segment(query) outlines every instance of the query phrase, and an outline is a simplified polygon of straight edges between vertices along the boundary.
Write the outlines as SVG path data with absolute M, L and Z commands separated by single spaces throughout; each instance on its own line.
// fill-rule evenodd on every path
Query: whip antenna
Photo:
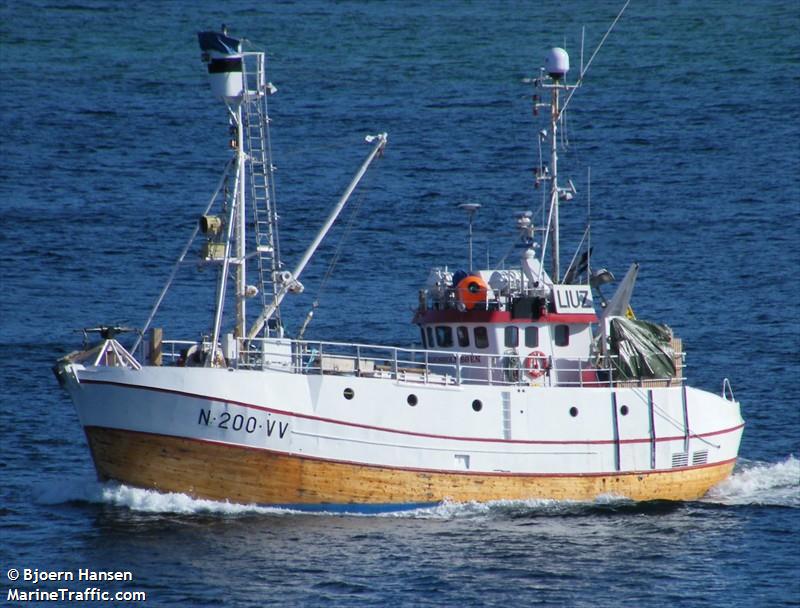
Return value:
M 561 108 L 560 113 L 564 112 L 576 90 L 581 85 L 585 75 L 589 68 L 593 60 L 628 6 L 631 0 L 627 0 L 609 27 L 584 68 L 582 67 L 579 79 L 565 101 Z

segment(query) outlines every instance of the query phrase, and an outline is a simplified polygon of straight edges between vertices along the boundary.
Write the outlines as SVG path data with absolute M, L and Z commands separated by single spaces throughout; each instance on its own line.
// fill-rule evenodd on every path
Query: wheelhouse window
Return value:
M 488 333 L 486 327 L 480 326 L 474 328 L 474 339 L 475 347 L 480 349 L 484 349 L 489 347 L 489 342 Z
M 421 341 L 423 348 L 428 348 L 426 337 L 426 334 L 424 328 L 420 326 L 421 340 Z
M 529 348 L 535 348 L 539 346 L 539 328 L 535 326 L 530 326 L 525 328 L 524 334 L 525 346 Z
M 519 344 L 519 328 L 516 326 L 506 326 L 504 332 L 504 343 L 505 347 L 512 348 L 516 348 Z
M 569 344 L 570 333 L 568 325 L 556 325 L 555 328 L 555 333 L 554 338 L 556 346 L 560 346 L 561 347 L 570 345 Z
M 434 335 L 432 327 L 428 326 L 427 328 L 426 326 L 427 344 L 427 348 L 431 349 L 435 347 Z
M 440 347 L 453 347 L 453 332 L 451 326 L 436 326 L 436 335 L 437 345 Z
M 467 326 L 458 326 L 456 331 L 458 343 L 459 347 L 468 347 L 470 343 L 469 336 L 469 332 Z

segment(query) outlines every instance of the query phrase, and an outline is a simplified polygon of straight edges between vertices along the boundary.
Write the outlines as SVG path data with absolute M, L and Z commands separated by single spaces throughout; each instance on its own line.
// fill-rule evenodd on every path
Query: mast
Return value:
M 458 206 L 468 213 L 468 262 L 469 272 L 473 273 L 473 217 L 475 213 L 481 206 L 479 203 L 463 203 Z
M 557 145 L 557 128 L 559 116 L 559 89 L 557 84 L 552 88 L 551 111 L 551 125 L 550 129 L 551 149 L 551 208 L 552 224 L 551 228 L 552 232 L 551 240 L 552 244 L 552 251 L 551 256 L 552 266 L 551 277 L 555 284 L 558 284 L 560 280 L 560 254 L 559 239 L 560 235 L 559 224 L 559 214 L 558 179 L 557 162 L 558 158 Z
M 242 52 L 242 40 L 229 37 L 223 27 L 223 32 L 202 32 L 198 34 L 203 60 L 207 65 L 212 92 L 224 102 L 229 112 L 233 138 L 229 141 L 234 153 L 235 174 L 232 194 L 224 202 L 227 206 L 227 214 L 224 224 L 218 218 L 204 217 L 201 221 L 202 230 L 209 238 L 206 261 L 221 262 L 210 351 L 206 365 L 214 365 L 221 331 L 227 284 L 233 264 L 236 268 L 235 281 L 236 320 L 233 337 L 252 339 L 261 332 L 274 316 L 278 319 L 276 330 L 282 336 L 279 317 L 281 300 L 290 292 L 299 293 L 304 289 L 298 278 L 372 162 L 384 149 L 387 139 L 386 133 L 366 137 L 366 141 L 375 145 L 316 237 L 293 272 L 282 270 L 277 244 L 278 218 L 274 197 L 274 184 L 266 98 L 278 90 L 265 78 L 265 57 L 263 52 Z M 260 286 L 247 285 L 247 203 L 253 216 L 253 229 Z M 248 329 L 246 300 L 260 292 L 262 297 L 262 310 L 257 320 Z M 245 185 L 249 185 L 250 195 L 246 200 Z
M 236 255 L 237 260 L 236 285 L 236 296 L 237 308 L 236 323 L 234 335 L 238 338 L 244 337 L 246 322 L 246 296 L 247 290 L 246 257 L 246 224 L 245 191 L 244 185 L 246 169 L 244 147 L 244 138 L 242 120 L 242 109 L 241 103 L 236 107 L 237 163 L 238 168 L 235 193 L 237 202 Z
M 576 191 L 574 185 L 569 180 L 569 188 L 559 188 L 557 182 L 557 123 L 561 119 L 575 92 L 579 88 L 595 57 L 630 3 L 630 0 L 626 1 L 604 35 L 584 67 L 583 62 L 583 36 L 581 43 L 581 63 L 579 77 L 575 84 L 569 85 L 561 81 L 569 70 L 569 56 L 563 48 L 552 47 L 545 57 L 545 67 L 541 69 L 540 76 L 533 81 L 537 88 L 552 88 L 551 105 L 551 124 L 550 128 L 551 144 L 551 176 L 547 176 L 546 168 L 540 167 L 536 177 L 536 187 L 542 181 L 552 179 L 551 192 L 550 219 L 548 223 L 548 233 L 552 233 L 552 279 L 556 284 L 560 281 L 559 254 L 559 225 L 558 208 L 560 200 L 571 201 Z M 538 114 L 538 108 L 548 106 L 539 102 L 539 96 L 534 94 L 533 103 L 534 115 Z M 559 109 L 559 88 L 569 92 L 562 106 Z M 550 80 L 545 83 L 545 70 Z
M 198 40 L 202 53 L 201 57 L 207 67 L 212 93 L 223 101 L 227 107 L 236 138 L 230 142 L 235 151 L 234 187 L 230 199 L 223 202 L 228 203 L 228 211 L 224 227 L 218 224 L 216 219 L 210 223 L 205 216 L 200 220 L 205 226 L 203 232 L 211 236 L 211 245 L 215 241 L 222 246 L 221 260 L 222 264 L 219 275 L 210 353 L 205 365 L 214 365 L 217 358 L 217 346 L 220 336 L 227 284 L 231 262 L 237 266 L 235 283 L 237 308 L 236 335 L 241 336 L 244 330 L 246 311 L 244 297 L 246 290 L 245 237 L 245 205 L 243 185 L 245 177 L 245 159 L 242 118 L 242 105 L 244 96 L 245 82 L 243 77 L 244 63 L 241 40 L 229 36 L 224 26 L 221 32 L 198 32 Z M 209 261 L 219 261 L 219 249 L 211 249 L 208 254 Z M 232 251 L 232 245 L 235 241 L 237 250 Z M 216 239 L 223 238 L 222 243 Z
M 382 153 L 387 141 L 387 133 L 365 137 L 366 141 L 375 145 L 293 272 L 282 270 L 278 242 L 278 218 L 275 197 L 267 99 L 278 90 L 272 83 L 266 81 L 264 52 L 242 51 L 243 40 L 230 37 L 223 25 L 222 32 L 206 31 L 197 33 L 202 62 L 206 63 L 212 95 L 224 102 L 228 113 L 231 138 L 227 141 L 233 152 L 217 187 L 171 273 L 134 345 L 134 350 L 138 347 L 196 237 L 201 233 L 207 238 L 201 249 L 202 261 L 219 265 L 210 351 L 205 361 L 206 366 L 216 366 L 229 278 L 233 277 L 236 319 L 232 337 L 252 339 L 265 328 L 281 337 L 280 304 L 288 292 L 302 292 L 303 287 L 298 278 L 374 159 Z M 246 300 L 260 294 L 262 301 L 261 313 L 248 332 Z M 255 257 L 259 279 L 259 285 L 247 285 L 247 259 Z M 251 230 L 255 245 L 253 253 L 247 254 L 248 213 L 252 214 Z M 220 204 L 225 216 L 210 214 L 215 204 Z
M 558 186 L 558 124 L 563 115 L 563 108 L 559 107 L 561 90 L 568 91 L 575 89 L 578 85 L 569 85 L 564 81 L 569 68 L 569 57 L 565 50 L 554 46 L 545 57 L 545 66 L 534 83 L 537 88 L 550 89 L 551 94 L 550 103 L 539 103 L 539 96 L 534 94 L 534 114 L 538 114 L 538 108 L 547 107 L 550 111 L 550 122 L 548 135 L 550 139 L 550 168 L 541 168 L 537 171 L 536 186 L 542 181 L 550 181 L 550 207 L 547 231 L 550 237 L 551 247 L 552 280 L 557 285 L 560 281 L 560 237 L 559 202 L 572 200 L 575 190 L 571 180 L 567 189 Z
M 274 302 L 279 291 L 276 282 L 280 265 L 277 243 L 277 213 L 275 205 L 273 173 L 266 98 L 278 90 L 266 81 L 264 52 L 242 52 L 242 40 L 228 36 L 223 26 L 223 32 L 200 32 L 199 37 L 203 61 L 207 64 L 212 93 L 224 102 L 228 111 L 231 129 L 230 147 L 234 150 L 232 164 L 235 169 L 231 193 L 225 197 L 226 213 L 225 221 L 214 231 L 203 230 L 212 245 L 218 245 L 213 254 L 205 256 L 208 261 L 222 262 L 218 286 L 211 347 L 212 360 L 220 337 L 226 289 L 229 277 L 233 277 L 236 318 L 233 330 L 234 337 L 243 339 L 247 330 L 247 299 L 260 293 L 264 307 L 270 292 Z M 247 260 L 255 255 L 259 279 L 259 286 L 247 284 Z M 252 228 L 256 249 L 251 256 L 247 252 L 248 214 L 252 214 Z

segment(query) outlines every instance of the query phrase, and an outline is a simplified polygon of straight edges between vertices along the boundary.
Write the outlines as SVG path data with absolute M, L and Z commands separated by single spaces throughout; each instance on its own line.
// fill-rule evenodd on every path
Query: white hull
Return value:
M 190 368 L 145 367 L 140 370 L 109 367 L 87 367 L 77 364 L 68 386 L 83 426 L 133 431 L 233 445 L 331 461 L 425 471 L 562 475 L 586 475 L 660 471 L 732 461 L 736 458 L 743 428 L 739 404 L 697 389 L 687 388 L 685 413 L 681 387 L 629 388 L 586 387 L 436 386 L 353 376 L 293 374 L 288 372 Z M 482 410 L 475 412 L 471 405 L 475 399 L 482 401 Z M 406 403 L 410 394 L 417 396 L 417 406 Z M 348 387 L 355 395 L 349 400 L 342 395 Z

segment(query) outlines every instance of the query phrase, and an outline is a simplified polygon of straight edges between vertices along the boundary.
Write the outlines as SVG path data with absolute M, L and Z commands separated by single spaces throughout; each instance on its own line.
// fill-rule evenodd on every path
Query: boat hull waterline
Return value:
M 287 373 L 200 368 L 197 375 L 166 368 L 127 369 L 68 365 L 65 384 L 78 409 L 99 478 L 164 492 L 179 492 L 198 498 L 307 510 L 374 512 L 411 509 L 445 502 L 548 499 L 586 501 L 609 495 L 636 500 L 694 500 L 732 473 L 744 425 L 737 404 L 694 388 L 681 395 L 682 387 L 643 388 L 529 388 L 490 387 L 431 387 L 395 382 L 390 396 L 383 381 L 356 377 L 327 376 L 295 377 L 297 386 L 287 386 Z M 387 427 L 386 404 L 396 399 L 391 427 Z M 469 406 L 477 394 L 485 405 L 478 413 Z M 642 418 L 651 418 L 650 432 L 642 437 Z M 412 408 L 405 402 L 409 393 L 417 396 L 418 404 Z M 343 397 L 348 387 L 360 398 Z M 250 395 L 263 396 L 256 404 L 248 401 Z M 442 415 L 430 417 L 431 408 L 439 409 Z M 585 436 L 586 428 L 595 430 L 591 438 Z M 685 417 L 694 422 L 680 428 Z

